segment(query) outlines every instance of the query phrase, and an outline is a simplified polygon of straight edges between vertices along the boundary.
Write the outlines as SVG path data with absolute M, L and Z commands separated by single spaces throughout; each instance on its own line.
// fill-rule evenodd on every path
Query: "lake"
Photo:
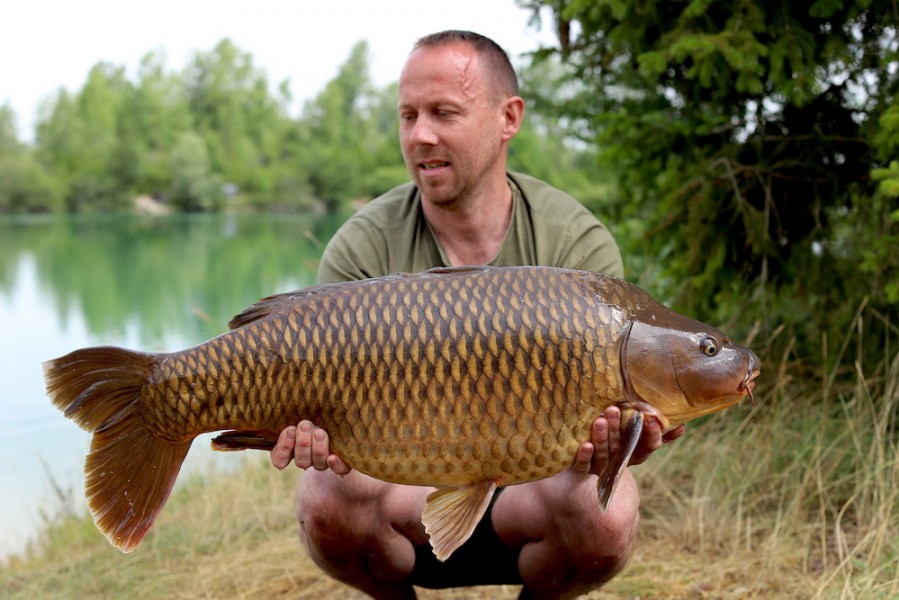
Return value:
M 0 556 L 22 549 L 43 521 L 65 509 L 83 509 L 83 461 L 89 445 L 89 436 L 52 406 L 45 393 L 41 363 L 84 346 L 117 345 L 150 352 L 175 351 L 199 343 L 226 331 L 229 319 L 262 296 L 312 285 L 323 246 L 339 225 L 338 219 L 295 215 L 174 215 L 153 217 L 98 215 L 50 217 L 0 217 L 0 406 L 3 412 L 0 428 Z M 211 453 L 203 437 L 192 447 L 185 469 L 202 463 Z

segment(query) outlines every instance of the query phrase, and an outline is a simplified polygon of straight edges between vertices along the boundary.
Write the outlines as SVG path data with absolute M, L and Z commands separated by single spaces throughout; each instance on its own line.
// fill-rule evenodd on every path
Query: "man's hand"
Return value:
M 335 454 L 330 453 L 329 442 L 329 437 L 323 429 L 316 427 L 309 420 L 302 420 L 296 427 L 290 426 L 282 431 L 275 446 L 271 452 L 271 463 L 279 469 L 284 469 L 293 461 L 297 466 L 303 469 L 311 468 L 322 471 L 329 469 L 342 476 L 350 472 L 350 468 Z
M 576 455 L 573 470 L 581 472 L 599 475 L 612 456 L 619 452 L 621 441 L 620 427 L 621 423 L 621 413 L 619 408 L 612 406 L 604 411 L 602 415 L 593 422 L 591 430 L 591 441 L 581 444 Z M 646 417 L 644 428 L 639 442 L 630 460 L 629 465 L 641 464 L 655 451 L 665 443 L 677 440 L 685 431 L 684 424 L 663 435 L 661 431 L 661 424 L 654 417 Z

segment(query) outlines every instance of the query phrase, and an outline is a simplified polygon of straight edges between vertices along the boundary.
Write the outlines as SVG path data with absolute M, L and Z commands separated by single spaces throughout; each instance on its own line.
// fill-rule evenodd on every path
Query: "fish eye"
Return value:
M 719 352 L 718 342 L 714 338 L 710 337 L 705 337 L 700 343 L 700 348 L 703 353 L 707 356 L 714 356 Z

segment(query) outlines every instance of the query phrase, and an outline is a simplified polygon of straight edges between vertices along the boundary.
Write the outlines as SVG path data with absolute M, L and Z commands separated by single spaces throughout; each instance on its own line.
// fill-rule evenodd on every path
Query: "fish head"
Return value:
M 756 377 L 760 374 L 760 360 L 752 350 L 734 342 L 720 330 L 662 307 L 650 313 L 638 316 L 632 322 L 621 349 L 622 374 L 627 392 L 633 395 L 640 404 L 645 403 L 651 406 L 666 431 L 697 417 L 722 410 L 739 402 L 748 395 L 751 399 Z

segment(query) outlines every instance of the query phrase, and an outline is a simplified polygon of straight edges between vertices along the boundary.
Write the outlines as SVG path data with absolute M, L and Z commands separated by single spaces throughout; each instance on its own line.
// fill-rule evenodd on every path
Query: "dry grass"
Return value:
M 643 519 L 638 547 L 626 571 L 589 598 L 727 599 L 750 598 L 890 599 L 899 594 L 899 353 L 869 370 L 840 354 L 834 370 L 814 378 L 799 378 L 789 352 L 779 362 L 766 364 L 757 405 L 720 414 L 690 428 L 689 434 L 635 470 L 643 489 Z M 360 598 L 364 596 L 326 577 L 306 557 L 297 540 L 292 504 L 295 475 L 270 468 L 261 454 L 244 457 L 234 469 L 215 466 L 182 482 L 145 541 L 133 554 L 125 555 L 110 547 L 85 516 L 63 515 L 49 522 L 39 542 L 21 556 L 10 558 L 0 568 L 0 598 L 35 600 L 65 598 L 269 598 Z M 517 586 L 419 592 L 424 599 L 516 598 Z M 836 370 L 849 364 L 854 376 L 838 378 Z

